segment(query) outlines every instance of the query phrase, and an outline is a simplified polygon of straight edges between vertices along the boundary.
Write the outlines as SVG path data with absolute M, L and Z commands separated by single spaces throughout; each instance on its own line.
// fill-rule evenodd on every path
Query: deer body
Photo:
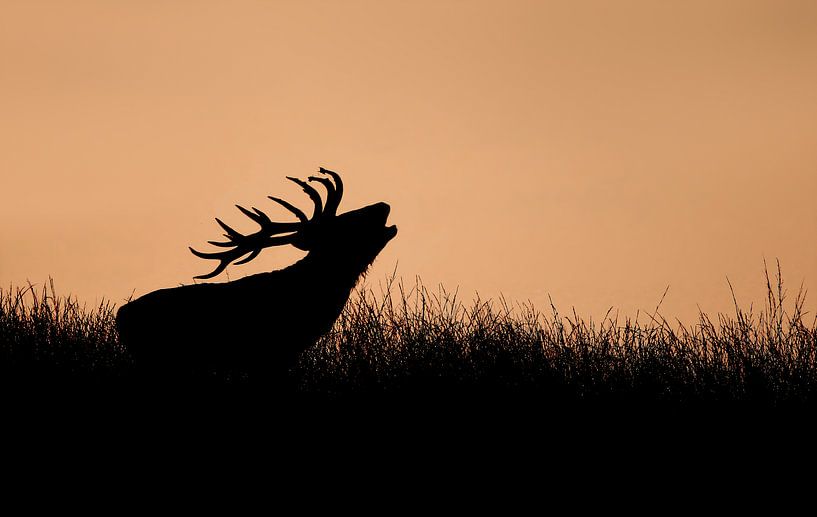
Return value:
M 334 213 L 342 193 L 342 183 L 335 173 L 320 169 L 335 179 L 334 189 L 322 181 L 330 194 L 325 211 L 316 199 L 317 193 L 302 181 L 294 180 L 314 199 L 315 211 L 311 220 L 306 220 L 302 212 L 285 202 L 273 198 L 298 216 L 302 223 L 273 223 L 260 211 L 251 212 L 239 207 L 245 214 L 252 214 L 263 230 L 245 237 L 217 220 L 227 232 L 228 242 L 211 244 L 234 249 L 216 253 L 202 253 L 191 249 L 197 256 L 221 261 L 214 272 L 201 278 L 216 276 L 231 262 L 249 253 L 253 259 L 263 247 L 290 243 L 309 252 L 306 257 L 284 269 L 250 276 L 230 282 L 197 284 L 159 290 L 145 295 L 123 306 L 117 314 L 117 324 L 122 342 L 130 351 L 135 363 L 172 376 L 185 376 L 191 374 L 250 378 L 254 381 L 283 382 L 301 352 L 310 346 L 334 324 L 356 283 L 397 230 L 384 226 L 390 210 L 387 204 L 379 203 L 339 215 Z M 277 236 L 278 231 L 287 231 L 289 235 Z

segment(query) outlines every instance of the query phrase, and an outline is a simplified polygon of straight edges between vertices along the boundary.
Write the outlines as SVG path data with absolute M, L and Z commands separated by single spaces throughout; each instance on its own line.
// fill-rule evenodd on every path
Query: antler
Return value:
M 340 177 L 336 172 L 320 167 L 319 172 L 332 177 L 334 181 L 334 186 L 329 179 L 311 176 L 307 179 L 310 181 L 317 181 L 323 184 L 327 190 L 327 199 L 326 206 L 324 210 L 324 214 L 330 216 L 335 216 L 343 194 L 343 183 Z
M 247 235 L 242 234 L 219 219 L 215 219 L 225 232 L 226 242 L 206 241 L 211 245 L 231 249 L 219 252 L 201 252 L 189 247 L 193 254 L 201 258 L 220 261 L 218 265 L 211 273 L 194 277 L 198 279 L 207 279 L 217 276 L 231 263 L 244 264 L 256 258 L 264 248 L 294 243 L 301 232 L 307 224 L 317 224 L 323 216 L 330 217 L 335 216 L 343 191 L 343 185 L 338 174 L 321 167 L 319 173 L 330 175 L 335 181 L 334 185 L 329 179 L 310 176 L 308 180 L 321 182 L 327 189 L 327 201 L 325 210 L 319 193 L 305 181 L 292 177 L 286 178 L 298 185 L 309 195 L 314 205 L 312 217 L 308 218 L 301 210 L 284 200 L 273 196 L 267 196 L 294 214 L 300 221 L 287 223 L 273 222 L 265 213 L 254 207 L 251 211 L 239 205 L 235 205 L 241 212 L 260 226 L 260 231 Z

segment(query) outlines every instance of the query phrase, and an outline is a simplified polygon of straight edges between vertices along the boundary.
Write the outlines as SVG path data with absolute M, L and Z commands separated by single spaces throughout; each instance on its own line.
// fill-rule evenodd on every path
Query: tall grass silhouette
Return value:
M 805 292 L 802 288 L 789 303 L 779 267 L 771 277 L 766 270 L 767 301 L 761 310 L 741 309 L 735 301 L 735 314 L 710 316 L 701 312 L 695 325 L 672 324 L 657 311 L 642 317 L 621 319 L 611 311 L 600 321 L 584 320 L 574 312 L 564 316 L 552 305 L 543 313 L 529 303 L 515 304 L 503 299 L 462 302 L 456 292 L 429 289 L 418 279 L 409 286 L 392 276 L 380 288 L 358 287 L 331 330 L 302 355 L 295 371 L 301 392 L 339 397 L 351 396 L 415 397 L 512 395 L 536 398 L 555 403 L 594 403 L 681 404 L 735 402 L 773 405 L 812 402 L 817 398 L 817 320 L 804 313 Z M 105 302 L 88 310 L 70 298 L 59 298 L 52 283 L 38 291 L 34 286 L 0 291 L 0 369 L 6 382 L 114 382 L 134 380 L 131 358 L 116 338 L 112 305 Z
M 126 350 L 119 344 L 115 328 L 113 304 L 105 301 L 89 308 L 70 296 L 64 297 L 57 295 L 53 280 L 39 287 L 30 283 L 23 287 L 0 289 L 0 373 L 3 383 L 59 386 L 68 383 L 105 381 L 124 376 L 130 370 L 130 360 Z
M 779 268 L 774 283 L 766 270 L 767 294 L 766 306 L 758 313 L 740 308 L 735 301 L 735 314 L 712 317 L 700 312 L 696 325 L 671 324 L 657 311 L 646 315 L 647 323 L 609 313 L 599 322 L 583 319 L 574 312 L 564 317 L 552 304 L 548 313 L 542 313 L 530 304 L 512 304 L 505 300 L 477 300 L 468 306 L 442 287 L 432 292 L 418 281 L 408 289 L 402 282 L 389 282 L 377 293 L 364 289 L 345 309 L 333 330 L 302 358 L 304 389 L 368 393 L 424 393 L 432 397 L 444 393 L 503 393 L 532 394 L 556 402 L 601 401 L 674 403 L 736 401 L 772 403 L 813 401 L 817 384 L 817 318 L 808 323 L 804 312 L 805 292 L 801 289 L 788 312 L 784 307 L 786 294 Z

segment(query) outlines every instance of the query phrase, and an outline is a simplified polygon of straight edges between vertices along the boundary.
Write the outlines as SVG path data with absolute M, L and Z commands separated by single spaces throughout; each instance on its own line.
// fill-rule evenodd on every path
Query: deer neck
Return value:
M 311 251 L 305 257 L 288 268 L 293 270 L 293 273 L 301 274 L 308 278 L 313 279 L 321 289 L 334 292 L 343 292 L 347 294 L 354 288 L 362 274 L 366 271 L 370 263 L 363 260 L 357 260 L 345 254 L 322 251 Z

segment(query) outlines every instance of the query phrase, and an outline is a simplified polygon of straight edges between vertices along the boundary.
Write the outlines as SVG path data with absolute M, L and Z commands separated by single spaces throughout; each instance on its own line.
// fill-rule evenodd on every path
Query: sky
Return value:
M 817 3 L 809 0 L 571 1 L 139 1 L 0 1 L 0 287 L 54 279 L 58 290 L 93 305 L 106 298 L 116 304 L 156 289 L 189 283 L 212 267 L 187 251 L 221 235 L 214 216 L 249 232 L 256 228 L 232 205 L 257 206 L 277 220 L 289 215 L 266 198 L 274 194 L 307 209 L 308 198 L 284 176 L 306 177 L 322 166 L 341 172 L 347 187 L 341 211 L 380 201 L 389 202 L 399 233 L 378 258 L 366 281 L 375 286 L 394 270 L 411 284 L 419 276 L 428 287 L 458 288 L 462 298 L 499 296 L 549 309 L 549 296 L 560 309 L 600 318 L 612 306 L 624 315 L 653 310 L 669 285 L 660 311 L 671 320 L 694 321 L 699 308 L 711 313 L 732 311 L 728 277 L 742 306 L 763 303 L 763 261 L 780 260 L 789 292 L 817 286 Z M 229 279 L 288 266 L 304 254 L 292 249 L 269 249 L 250 264 L 228 268 Z

